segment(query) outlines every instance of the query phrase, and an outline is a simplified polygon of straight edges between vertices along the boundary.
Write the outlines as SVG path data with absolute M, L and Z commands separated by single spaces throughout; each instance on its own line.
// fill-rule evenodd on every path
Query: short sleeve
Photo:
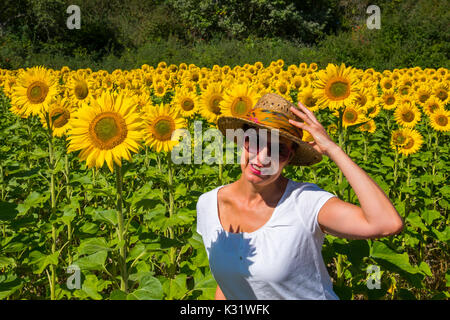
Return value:
M 320 187 L 313 183 L 304 183 L 301 187 L 301 189 L 297 197 L 297 205 L 299 209 L 300 214 L 305 226 L 310 232 L 323 234 L 320 228 L 318 221 L 318 214 L 323 205 L 331 198 L 336 196 L 333 194 L 320 188 Z

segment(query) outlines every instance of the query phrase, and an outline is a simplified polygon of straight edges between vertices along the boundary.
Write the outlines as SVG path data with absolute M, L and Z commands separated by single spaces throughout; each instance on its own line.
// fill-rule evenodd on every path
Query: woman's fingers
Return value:
M 304 120 L 304 122 L 309 124 L 311 121 L 311 120 L 306 114 L 295 108 L 291 107 L 291 111 L 292 111 L 299 117 L 303 120 Z
M 319 124 L 319 122 L 312 111 L 311 111 L 305 106 L 300 102 L 298 102 L 298 105 L 300 109 L 303 112 L 310 118 L 313 123 L 315 123 Z M 299 109 L 298 109 L 294 108 L 292 109 L 299 110 Z
M 292 107 L 289 109 L 296 115 L 303 120 L 308 123 L 314 123 L 314 122 L 311 118 L 311 117 L 307 115 L 304 111 L 303 111 L 298 108 Z
M 289 119 L 289 123 L 290 123 L 295 126 L 303 130 L 305 130 L 309 132 L 310 132 L 311 128 L 304 122 L 294 121 L 296 120 Z

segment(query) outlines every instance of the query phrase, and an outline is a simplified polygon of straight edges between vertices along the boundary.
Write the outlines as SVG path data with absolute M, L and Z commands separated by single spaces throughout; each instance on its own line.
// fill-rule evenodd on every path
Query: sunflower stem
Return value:
M 4 166 L 0 165 L 0 176 L 1 182 L 0 180 L 1 186 L 1 200 L 4 201 L 6 197 L 5 196 L 5 189 L 4 176 L 3 167 Z
M 54 146 L 53 143 L 53 134 L 51 126 L 50 117 L 47 112 L 45 115 L 47 126 L 49 154 L 50 185 L 51 209 L 50 220 L 54 219 L 54 215 L 56 214 L 56 207 L 55 184 L 54 170 L 55 164 Z M 55 300 L 55 294 L 56 274 L 55 265 L 50 263 L 50 296 L 51 300 Z M 51 236 L 52 240 L 51 248 L 51 252 L 53 255 L 56 251 L 56 226 L 52 221 L 52 232 Z
M 397 183 L 398 175 L 398 159 L 399 155 L 398 148 L 399 147 L 395 146 L 395 151 L 394 168 L 394 185 L 398 184 Z
M 173 170 L 171 160 L 171 153 L 170 151 L 167 155 L 168 173 L 168 179 L 169 201 L 169 218 L 170 220 L 173 216 L 174 212 L 174 203 L 173 180 Z M 170 277 L 173 277 L 175 273 L 176 269 L 176 248 L 172 246 L 169 250 L 169 256 L 171 263 L 169 267 L 169 271 Z M 169 237 L 170 239 L 174 239 L 174 233 L 172 227 L 168 228 L 169 233 Z
M 119 251 L 119 267 L 121 275 L 121 282 L 120 286 L 121 290 L 127 293 L 128 291 L 128 274 L 126 262 L 127 255 L 126 238 L 126 233 L 124 230 L 124 224 L 123 209 L 122 205 L 123 201 L 122 193 L 123 183 L 123 179 L 121 170 L 121 166 L 114 164 L 116 175 L 117 202 L 117 222 L 118 220 L 117 232 L 120 246 Z
M 433 152 L 432 171 L 433 178 L 433 182 L 431 185 L 431 194 L 435 194 L 434 191 L 434 186 L 436 171 L 436 164 L 438 160 L 438 151 L 439 147 L 438 142 L 438 132 L 434 130 L 435 144 Z M 433 201 L 433 209 L 436 210 L 436 206 L 437 201 Z
M 66 188 L 66 193 L 67 199 L 70 203 L 71 193 L 71 189 L 69 184 L 70 180 L 69 181 L 70 169 L 67 152 L 65 155 L 65 168 Z M 70 246 L 72 239 L 72 233 L 71 222 L 69 221 L 67 225 L 68 239 L 69 246 L 68 247 L 68 255 L 69 265 L 73 264 L 72 263 L 72 256 L 70 250 Z
M 340 108 L 339 111 L 339 119 L 338 123 L 339 137 L 339 145 L 342 150 L 345 150 L 344 134 L 343 127 L 343 112 Z M 343 196 L 343 190 L 341 189 L 341 185 L 343 181 L 343 173 L 338 167 L 338 171 L 339 177 L 338 175 L 339 195 L 341 199 Z
M 367 150 L 368 152 L 367 147 L 367 143 L 368 145 L 367 139 L 367 135 L 365 131 L 363 134 L 364 141 L 363 139 L 364 145 L 364 155 L 363 159 L 365 164 L 367 160 Z

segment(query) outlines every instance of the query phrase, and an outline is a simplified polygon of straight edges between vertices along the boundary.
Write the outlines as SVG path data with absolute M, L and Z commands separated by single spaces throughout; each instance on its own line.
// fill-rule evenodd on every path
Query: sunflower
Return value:
M 141 94 L 132 96 L 133 102 L 136 106 L 136 112 L 143 112 L 147 106 L 149 106 L 153 104 L 151 97 L 147 91 L 145 91 Z
M 252 88 L 246 84 L 239 84 L 241 85 L 236 85 L 229 90 L 225 92 L 224 97 L 220 104 L 221 106 L 222 114 L 225 116 L 230 116 L 239 117 L 244 115 L 248 113 L 256 103 L 259 98 L 259 94 Z
M 401 128 L 392 132 L 391 138 L 390 142 L 391 148 L 395 150 L 402 146 L 406 144 L 407 140 L 407 135 L 405 134 L 405 130 L 408 128 Z
M 381 110 L 381 106 L 379 102 L 376 100 L 373 102 L 367 103 L 365 107 L 364 106 L 366 116 L 373 119 L 374 118 L 379 114 Z
M 327 128 L 327 132 L 333 134 L 335 134 L 337 132 L 338 128 L 336 124 L 334 123 L 330 124 Z
M 300 90 L 302 88 L 303 84 L 303 78 L 301 76 L 297 75 L 295 76 L 294 76 L 291 83 L 294 89 Z
M 383 103 L 383 108 L 387 110 L 392 110 L 397 108 L 398 102 L 399 99 L 397 94 L 392 90 L 387 90 L 382 94 L 381 98 Z
M 176 91 L 173 101 L 174 106 L 178 109 L 183 117 L 188 118 L 193 116 L 197 112 L 198 108 L 198 96 L 194 93 L 190 91 L 186 88 L 182 88 Z
M 363 132 L 365 132 L 374 133 L 376 129 L 376 124 L 374 120 L 372 119 L 370 119 L 370 120 L 364 123 L 358 127 L 359 130 Z
M 412 90 L 410 86 L 408 85 L 402 84 L 404 85 L 400 85 L 397 89 L 398 94 L 401 96 L 409 96 Z
M 307 108 L 313 112 L 317 111 L 319 109 L 319 105 L 315 102 L 318 100 L 314 98 L 314 89 L 310 87 L 304 89 L 298 93 L 297 100 L 304 104 Z
M 357 79 L 354 71 L 352 67 L 345 68 L 345 64 L 341 64 L 339 67 L 333 64 L 329 64 L 326 69 L 317 73 L 317 79 L 314 83 L 315 90 L 313 96 L 317 99 L 317 103 L 327 107 L 331 110 L 342 108 L 350 104 L 355 98 L 357 87 L 356 88 Z
M 418 103 L 422 104 L 422 105 L 426 103 L 429 98 L 431 97 L 432 93 L 431 89 L 427 88 L 429 87 L 425 85 L 422 85 L 416 90 L 415 95 L 416 99 Z
M 220 105 L 224 97 L 222 85 L 218 83 L 213 83 L 215 84 L 211 84 L 205 92 L 203 92 L 200 98 L 200 114 L 206 119 L 210 122 L 215 123 L 218 117 L 221 113 L 221 107 Z
M 87 76 L 78 73 L 74 73 L 69 79 L 67 86 L 68 90 L 68 95 L 76 107 L 80 107 L 83 102 L 88 102 L 92 95 L 90 88 L 92 85 L 92 81 L 88 80 Z
M 419 109 L 413 104 L 407 103 L 403 103 L 395 110 L 394 115 L 394 117 L 396 121 L 399 125 L 400 126 L 411 128 L 415 126 L 421 119 L 421 113 Z
M 386 78 L 382 78 L 380 82 L 380 85 L 383 90 L 392 90 L 394 86 L 394 80 L 388 77 L 384 77 Z
M 431 98 L 427 100 L 423 106 L 423 112 L 429 116 L 435 112 L 437 110 L 441 108 L 444 108 L 444 105 L 441 100 L 433 96 Z
M 408 155 L 416 153 L 421 147 L 423 143 L 423 138 L 421 134 L 416 130 L 408 128 L 402 128 L 393 132 L 391 139 L 391 147 L 396 150 L 401 154 Z
M 154 94 L 156 97 L 160 97 L 160 98 L 164 97 L 167 91 L 167 83 L 163 81 L 160 81 L 154 84 Z
M 275 89 L 277 94 L 282 95 L 280 96 L 286 97 L 288 96 L 290 91 L 290 87 L 289 83 L 285 80 L 279 80 L 273 84 L 273 86 Z
M 137 152 L 139 148 L 139 142 L 141 138 L 141 128 L 142 124 L 139 113 L 136 112 L 136 106 L 131 97 L 126 97 L 123 93 L 115 94 L 106 91 L 97 99 L 92 99 L 90 105 L 85 104 L 73 114 L 69 122 L 68 140 L 69 140 L 68 152 L 81 150 L 79 156 L 82 161 L 86 160 L 86 163 L 89 168 L 94 166 L 100 168 L 106 163 L 112 173 L 114 164 L 121 166 L 122 158 L 131 161 L 131 155 L 130 151 Z
M 440 108 L 430 115 L 430 123 L 433 129 L 437 131 L 440 131 L 445 132 L 450 131 L 450 112 L 444 109 L 444 108 Z
M 37 115 L 48 110 L 48 106 L 51 101 L 58 93 L 59 89 L 57 79 L 56 77 L 52 76 L 51 72 L 43 67 L 33 67 L 19 73 L 16 81 L 12 89 L 11 111 L 16 114 L 22 117 L 27 117 L 30 115 Z
M 354 103 L 344 108 L 342 119 L 342 124 L 344 128 L 358 124 L 366 120 L 364 116 L 364 110 L 358 104 Z
M 48 113 L 48 119 L 52 129 L 53 136 L 60 137 L 66 134 L 66 133 L 69 128 L 69 122 L 71 115 L 75 110 L 72 105 L 71 101 L 69 99 L 59 96 L 49 104 Z M 46 119 L 47 115 L 40 114 L 40 120 L 44 128 L 47 128 L 47 121 Z
M 435 85 L 433 89 L 433 92 L 435 96 L 445 104 L 446 103 L 449 101 L 449 96 L 448 94 L 449 88 L 448 84 L 444 83 L 438 83 L 440 84 Z
M 144 135 L 144 143 L 149 146 L 157 152 L 168 152 L 172 150 L 174 146 L 179 143 L 178 139 L 173 138 L 173 134 L 177 135 L 176 129 L 181 129 L 185 127 L 185 121 L 177 108 L 171 108 L 166 104 L 161 104 L 147 109 L 144 116 L 145 127 L 143 131 Z

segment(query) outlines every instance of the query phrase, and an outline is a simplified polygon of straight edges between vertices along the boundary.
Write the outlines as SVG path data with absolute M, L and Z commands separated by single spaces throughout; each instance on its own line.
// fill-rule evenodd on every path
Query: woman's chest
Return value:
M 245 232 L 250 233 L 256 231 L 267 223 L 271 218 L 276 208 L 265 205 L 261 205 L 257 207 L 250 207 L 241 205 L 227 201 L 218 200 L 218 214 L 220 222 L 224 230 L 236 233 Z
M 241 234 L 220 232 L 217 233 L 217 238 L 213 239 L 208 251 L 211 269 L 214 274 L 222 278 L 243 277 L 266 281 L 281 282 L 288 279 L 294 275 L 298 274 L 299 268 L 305 270 L 310 268 L 312 255 L 305 252 L 305 248 L 311 248 L 311 244 L 304 232 L 302 227 L 297 224 L 284 224 L 271 226 L 250 234 L 245 233 Z

